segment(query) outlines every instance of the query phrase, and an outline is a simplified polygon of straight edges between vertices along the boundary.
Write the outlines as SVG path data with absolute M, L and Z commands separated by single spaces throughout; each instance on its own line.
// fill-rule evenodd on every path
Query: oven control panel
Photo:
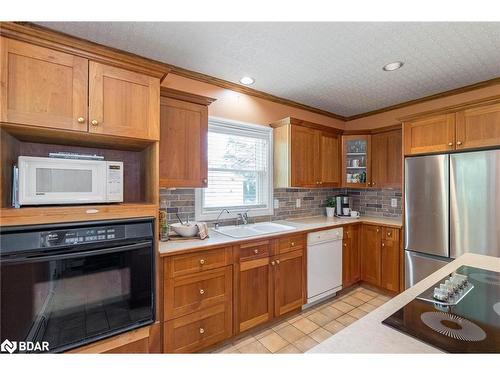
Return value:
M 51 247 L 85 243 L 96 242 L 111 241 L 125 238 L 125 226 L 121 225 L 122 226 L 115 226 L 97 227 L 60 230 L 40 233 L 40 243 L 41 247 Z

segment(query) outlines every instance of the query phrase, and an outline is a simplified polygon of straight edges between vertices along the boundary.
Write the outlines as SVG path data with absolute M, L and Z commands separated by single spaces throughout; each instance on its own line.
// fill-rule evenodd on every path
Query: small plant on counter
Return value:
M 329 217 L 334 217 L 336 204 L 336 200 L 334 197 L 330 197 L 327 199 L 326 206 L 326 216 Z

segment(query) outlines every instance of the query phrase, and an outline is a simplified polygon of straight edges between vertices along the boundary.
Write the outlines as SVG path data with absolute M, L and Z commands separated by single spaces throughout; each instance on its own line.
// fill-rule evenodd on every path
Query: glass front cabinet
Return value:
M 370 187 L 371 183 L 370 169 L 370 159 L 371 135 L 348 135 L 342 137 L 342 184 L 344 187 L 361 188 Z

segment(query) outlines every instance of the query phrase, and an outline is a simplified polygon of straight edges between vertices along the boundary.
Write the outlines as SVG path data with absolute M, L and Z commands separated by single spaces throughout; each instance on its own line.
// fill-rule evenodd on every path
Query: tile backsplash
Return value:
M 401 189 L 372 189 L 368 190 L 346 189 L 314 189 L 280 188 L 274 190 L 274 199 L 279 200 L 279 208 L 274 208 L 274 215 L 255 217 L 251 218 L 251 222 L 277 220 L 325 215 L 326 200 L 330 197 L 343 193 L 349 194 L 352 198 L 353 209 L 359 211 L 363 215 L 391 217 L 401 216 Z M 176 213 L 178 213 L 184 221 L 188 215 L 190 220 L 195 221 L 195 189 L 160 189 L 160 200 L 166 199 L 168 222 L 177 222 Z M 391 207 L 391 198 L 397 199 L 397 208 Z M 234 218 L 221 221 L 228 224 L 235 223 Z M 301 208 L 296 208 L 296 199 L 301 199 Z

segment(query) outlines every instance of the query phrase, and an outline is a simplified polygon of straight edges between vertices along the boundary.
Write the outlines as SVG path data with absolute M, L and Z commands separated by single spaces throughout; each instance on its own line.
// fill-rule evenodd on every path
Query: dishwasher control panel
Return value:
M 336 228 L 322 231 L 309 233 L 307 237 L 307 245 L 313 245 L 319 243 L 327 242 L 331 241 L 342 240 L 343 238 L 343 227 Z

